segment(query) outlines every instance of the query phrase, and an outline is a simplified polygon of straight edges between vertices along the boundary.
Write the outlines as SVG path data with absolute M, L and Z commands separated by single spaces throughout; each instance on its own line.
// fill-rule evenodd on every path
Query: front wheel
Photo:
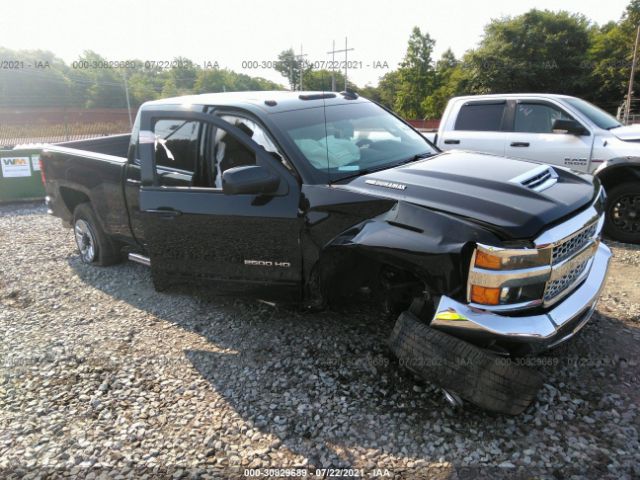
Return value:
M 616 240 L 628 243 L 640 243 L 640 182 L 631 182 L 619 185 L 607 191 L 606 216 L 604 230 L 607 235 Z

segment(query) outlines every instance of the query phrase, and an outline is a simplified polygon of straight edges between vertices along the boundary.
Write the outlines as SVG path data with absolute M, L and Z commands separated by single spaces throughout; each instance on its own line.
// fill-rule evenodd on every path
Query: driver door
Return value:
M 219 293 L 247 294 L 276 299 L 298 297 L 301 291 L 301 261 L 300 236 L 302 220 L 298 213 L 300 190 L 295 178 L 244 131 L 213 115 L 191 110 L 146 110 L 141 113 L 140 143 L 141 175 L 140 201 L 141 219 L 155 285 L 163 288 L 175 284 L 185 283 L 205 287 Z M 266 170 L 278 179 L 276 190 L 269 194 L 251 193 L 225 194 L 214 176 L 223 174 L 220 164 L 229 164 L 230 171 L 236 167 L 254 165 Z M 167 173 L 167 165 L 171 166 L 171 156 L 177 164 L 175 173 Z M 179 133 L 189 124 L 189 136 Z M 221 138 L 226 139 L 226 151 L 219 143 Z M 178 145 L 174 136 L 186 137 Z M 189 155 L 195 156 L 195 162 L 189 160 Z
M 571 116 L 563 110 L 552 104 L 544 101 L 522 100 L 515 104 L 514 122 L 512 130 L 506 134 L 506 146 L 505 155 L 510 157 L 528 159 L 554 165 L 558 165 L 585 172 L 588 172 L 589 162 L 593 140 L 593 136 L 586 133 L 582 135 L 577 135 L 566 133 L 557 133 L 553 131 L 553 122 L 557 119 L 574 120 Z

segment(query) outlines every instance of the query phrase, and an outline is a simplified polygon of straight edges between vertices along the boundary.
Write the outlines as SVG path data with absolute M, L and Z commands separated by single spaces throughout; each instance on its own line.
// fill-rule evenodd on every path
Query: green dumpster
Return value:
M 33 148 L 29 149 L 0 150 L 0 202 L 7 202 L 34 199 L 42 199 L 45 195 L 44 187 L 42 183 L 39 161 L 41 150 Z

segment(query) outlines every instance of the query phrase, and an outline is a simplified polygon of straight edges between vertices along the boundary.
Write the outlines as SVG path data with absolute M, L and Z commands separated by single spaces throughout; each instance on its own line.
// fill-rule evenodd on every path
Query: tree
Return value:
M 406 118 L 423 118 L 424 114 L 422 103 L 433 89 L 435 82 L 435 72 L 431 56 L 436 42 L 427 33 L 423 34 L 418 27 L 414 27 L 409 40 L 405 57 L 398 70 L 398 84 L 396 97 L 394 103 L 394 109 Z
M 379 88 L 368 84 L 363 87 L 356 88 L 356 92 L 360 95 L 370 100 L 378 103 L 382 103 L 382 99 L 381 97 Z
M 50 52 L 38 50 L 24 51 L 26 50 L 17 51 L 0 47 L 0 59 L 5 59 L 19 68 L 0 68 L 0 106 L 45 106 L 49 107 L 62 106 L 72 103 L 78 105 L 83 103 L 85 96 L 80 90 L 74 91 L 73 85 L 67 77 L 68 68 L 61 59 Z
M 399 72 L 395 70 L 386 73 L 380 80 L 377 89 L 380 103 L 391 109 L 395 108 L 395 101 L 398 93 L 399 83 Z
M 177 88 L 176 83 L 173 77 L 170 77 L 165 80 L 161 93 L 162 98 L 174 97 L 178 95 L 178 91 Z
M 137 106 L 147 101 L 156 99 L 160 97 L 162 86 L 157 80 L 154 75 L 144 71 L 141 69 L 135 69 L 133 72 L 129 71 L 125 72 L 129 89 L 131 105 Z
M 292 48 L 281 52 L 278 56 L 278 61 L 274 68 L 288 80 L 291 90 L 300 90 L 300 77 L 301 73 L 305 76 L 310 72 L 311 68 L 305 65 L 304 61 L 298 60 Z M 303 85 L 306 87 L 303 79 Z
M 582 14 L 571 14 L 564 11 L 554 12 L 533 9 L 523 15 L 491 21 L 485 28 L 484 36 L 478 48 L 465 55 L 466 67 L 471 69 L 472 88 L 475 93 L 506 92 L 541 92 L 568 93 L 581 96 L 589 93 L 591 84 L 589 73 L 584 67 L 590 44 L 592 28 L 588 20 Z
M 284 88 L 280 85 L 259 77 L 253 77 L 243 74 L 239 74 L 230 70 L 224 69 L 212 69 L 210 70 L 200 70 L 194 85 L 195 92 L 200 93 L 212 93 L 228 91 L 267 90 L 280 90 Z
M 303 85 L 304 90 L 325 91 L 332 91 L 332 71 L 324 69 L 320 69 L 318 70 L 309 70 L 304 74 Z M 336 91 L 344 91 L 345 78 L 343 73 L 339 71 L 334 72 L 335 77 Z M 349 81 L 347 81 L 347 88 L 350 90 L 356 90 L 357 86 Z
M 628 41 L 629 35 L 617 24 L 610 22 L 594 32 L 592 44 L 588 52 L 588 60 L 585 65 L 593 81 L 594 87 L 591 93 L 586 95 L 589 100 L 593 101 L 611 112 L 615 112 L 622 101 L 627 92 L 632 57 L 633 43 Z
M 448 101 L 452 97 L 466 93 L 467 85 L 467 78 L 466 73 L 455 56 L 451 49 L 447 49 L 442 55 L 436 64 L 435 75 L 435 83 L 433 91 L 423 100 L 422 105 L 424 116 L 423 118 L 432 119 L 436 119 L 441 118 Z
M 632 0 L 618 23 L 610 22 L 597 29 L 593 32 L 592 41 L 588 54 L 588 61 L 586 66 L 592 78 L 594 87 L 590 95 L 585 96 L 612 113 L 616 112 L 617 108 L 622 102 L 627 93 L 630 72 L 636 31 L 640 21 L 640 0 Z M 635 94 L 640 93 L 636 87 Z
M 84 64 L 90 67 L 83 70 L 82 74 L 83 78 L 76 77 L 75 81 L 79 83 L 87 80 L 90 84 L 87 94 L 86 108 L 121 108 L 126 107 L 126 98 L 124 80 L 120 72 L 112 68 L 108 68 L 109 62 L 103 57 L 94 51 L 86 50 L 78 60 L 78 64 Z
M 172 62 L 172 69 L 167 70 L 167 74 L 173 79 L 177 92 L 184 94 L 191 92 L 194 86 L 199 68 L 189 59 L 185 57 L 175 57 Z

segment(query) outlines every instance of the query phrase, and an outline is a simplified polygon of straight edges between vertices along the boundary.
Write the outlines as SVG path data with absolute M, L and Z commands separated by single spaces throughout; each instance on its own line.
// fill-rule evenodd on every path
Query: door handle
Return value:
M 150 210 L 145 210 L 146 213 L 157 214 L 160 218 L 165 219 L 172 219 L 176 217 L 181 215 L 182 213 L 181 211 L 173 209 L 148 209 Z
M 531 143 L 527 142 L 513 142 L 509 145 L 512 147 L 529 147 Z
M 127 178 L 126 181 L 127 183 L 135 185 L 140 185 L 141 183 L 141 181 L 129 178 Z
M 444 144 L 460 144 L 460 140 L 456 139 L 446 139 L 445 141 L 444 139 Z

